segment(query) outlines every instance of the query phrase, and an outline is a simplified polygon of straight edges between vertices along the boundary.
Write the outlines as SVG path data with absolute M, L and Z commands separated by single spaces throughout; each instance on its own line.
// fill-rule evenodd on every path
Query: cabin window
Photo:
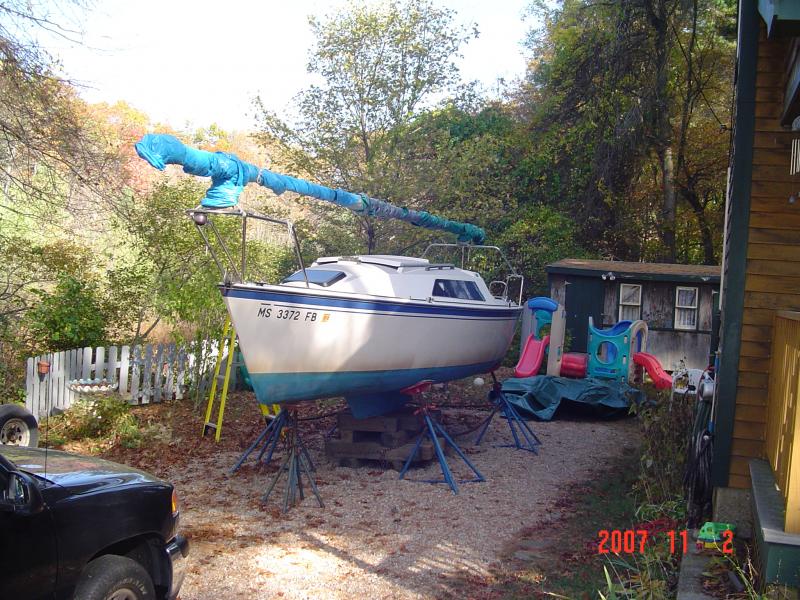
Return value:
M 694 287 L 687 287 L 677 286 L 676 291 L 675 314 L 675 329 L 682 330 L 693 330 L 697 329 L 698 298 L 698 288 Z
M 626 320 L 634 321 L 641 319 L 641 308 L 642 286 L 637 284 L 620 284 L 619 315 L 619 321 Z
M 454 298 L 468 300 L 485 301 L 483 295 L 475 282 L 471 281 L 444 279 L 437 279 L 433 287 L 432 296 L 437 297 Z
M 337 270 L 319 269 L 306 269 L 306 274 L 308 278 L 308 282 L 314 284 L 319 285 L 323 287 L 327 287 L 341 280 L 346 276 L 345 272 Z M 305 282 L 305 278 L 302 269 L 285 278 L 281 283 L 296 282 Z

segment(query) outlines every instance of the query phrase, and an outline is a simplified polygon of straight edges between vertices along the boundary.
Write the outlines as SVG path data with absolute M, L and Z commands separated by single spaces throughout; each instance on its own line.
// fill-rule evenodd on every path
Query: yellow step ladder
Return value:
M 213 378 L 206 409 L 202 436 L 206 436 L 213 430 L 216 443 L 220 440 L 224 412 L 230 380 L 230 375 L 232 370 L 236 341 L 236 333 L 229 316 L 225 322 L 216 360 Z M 227 352 L 227 358 L 225 371 L 216 421 L 212 421 L 212 414 L 215 404 L 222 363 Z
M 221 434 L 224 413 L 230 381 L 232 367 L 238 367 L 241 363 L 234 364 L 234 359 L 236 352 L 237 335 L 229 317 L 227 316 L 219 344 L 219 348 L 216 360 L 213 379 L 206 408 L 202 436 L 204 437 L 214 430 L 214 441 L 219 442 Z M 275 417 L 280 410 L 278 405 L 267 405 L 259 404 L 262 415 L 267 420 Z M 220 379 L 222 380 L 222 387 L 219 399 L 219 406 L 215 421 L 211 419 L 216 401 L 218 386 Z M 224 375 L 220 375 L 223 360 L 225 360 L 226 352 L 228 357 L 226 364 Z

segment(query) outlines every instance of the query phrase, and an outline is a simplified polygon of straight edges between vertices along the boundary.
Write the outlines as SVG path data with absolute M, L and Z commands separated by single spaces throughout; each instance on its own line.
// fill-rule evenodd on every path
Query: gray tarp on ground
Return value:
M 552 418 L 562 401 L 569 401 L 593 407 L 600 416 L 614 416 L 627 412 L 632 402 L 640 402 L 642 392 L 624 383 L 591 378 L 575 379 L 543 375 L 525 378 L 509 378 L 502 383 L 502 390 L 506 397 L 518 410 L 523 418 L 534 418 L 545 421 Z

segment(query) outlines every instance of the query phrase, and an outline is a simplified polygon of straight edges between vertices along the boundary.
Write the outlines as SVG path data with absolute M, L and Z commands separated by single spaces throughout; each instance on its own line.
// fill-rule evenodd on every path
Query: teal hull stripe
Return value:
M 443 382 L 462 378 L 474 374 L 488 372 L 498 365 L 496 361 L 477 364 L 447 367 L 375 371 L 318 373 L 249 373 L 258 400 L 263 404 L 289 402 L 339 396 L 345 396 L 398 391 L 424 380 Z

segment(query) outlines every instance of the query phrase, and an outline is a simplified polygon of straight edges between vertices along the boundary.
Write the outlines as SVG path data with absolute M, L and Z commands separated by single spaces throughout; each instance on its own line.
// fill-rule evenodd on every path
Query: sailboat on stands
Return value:
M 139 155 L 160 170 L 168 164 L 180 164 L 188 174 L 211 177 L 213 183 L 199 207 L 189 212 L 224 276 L 220 288 L 238 336 L 241 352 L 259 402 L 273 405 L 344 395 L 357 418 L 383 414 L 398 408 L 410 400 L 405 391 L 424 382 L 445 382 L 493 370 L 503 358 L 511 342 L 521 310 L 522 279 L 505 260 L 509 276 L 488 286 L 479 273 L 454 264 L 435 263 L 425 258 L 383 255 L 322 257 L 309 266 L 303 264 L 292 223 L 236 208 L 238 197 L 246 183 L 258 183 L 280 194 L 287 190 L 340 205 L 362 215 L 400 219 L 422 227 L 450 232 L 459 236 L 459 244 L 432 244 L 469 251 L 489 249 L 501 253 L 498 247 L 483 245 L 485 234 L 481 228 L 341 190 L 335 190 L 259 168 L 226 153 L 212 153 L 187 147 L 174 136 L 148 134 L 135 146 Z M 247 221 L 252 219 L 285 225 L 294 243 L 299 269 L 277 285 L 245 280 Z M 236 261 L 221 239 L 213 219 L 232 216 L 242 219 L 241 258 Z

